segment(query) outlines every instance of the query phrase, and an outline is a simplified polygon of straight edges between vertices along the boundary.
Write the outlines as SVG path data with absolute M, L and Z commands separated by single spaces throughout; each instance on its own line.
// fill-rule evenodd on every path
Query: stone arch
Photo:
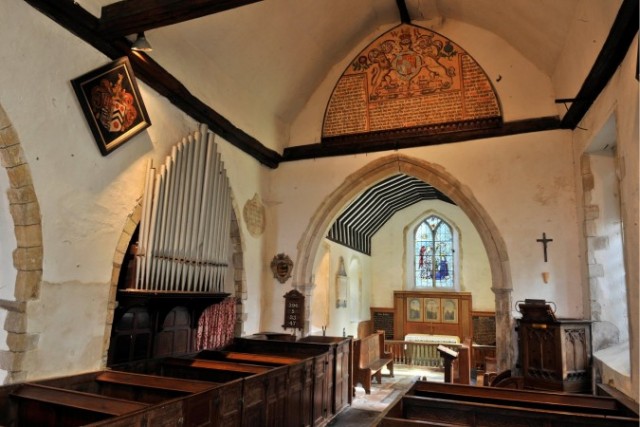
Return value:
M 108 355 L 116 301 L 117 289 L 123 262 L 131 240 L 140 222 L 142 213 L 142 196 L 127 218 L 114 253 L 113 264 L 108 301 L 107 317 L 103 339 L 102 366 L 107 366 Z M 234 287 L 234 296 L 236 300 L 236 322 L 235 335 L 240 337 L 243 333 L 242 327 L 247 314 L 243 311 L 242 301 L 247 299 L 246 284 L 246 277 L 243 262 L 243 243 L 241 237 L 240 228 L 238 223 L 239 211 L 232 194 L 231 201 L 232 208 L 230 234 L 232 254 L 232 263 L 229 273 L 233 275 Z
M 464 211 L 478 231 L 488 256 L 492 278 L 492 290 L 495 295 L 497 363 L 500 370 L 512 368 L 515 352 L 511 313 L 512 304 L 511 299 L 512 286 L 508 254 L 504 240 L 488 214 L 469 189 L 461 183 L 441 166 L 416 158 L 400 154 L 393 154 L 373 161 L 350 175 L 322 203 L 312 218 L 305 232 L 298 243 L 297 266 L 294 272 L 294 285 L 307 294 L 307 288 L 312 288 L 315 255 L 331 224 L 341 209 L 363 190 L 375 183 L 389 176 L 400 173 L 418 178 L 437 188 L 450 198 Z M 307 315 L 309 303 L 307 299 Z
M 0 368 L 8 372 L 4 382 L 8 384 L 27 380 L 28 372 L 23 369 L 23 363 L 26 353 L 35 349 L 38 341 L 37 334 L 28 334 L 28 302 L 39 297 L 43 268 L 43 247 L 41 213 L 30 170 L 18 136 L 8 116 L 0 104 L 0 160 L 7 173 L 9 180 L 8 196 L 10 213 L 13 223 L 17 246 L 13 253 L 13 264 L 17 272 L 14 287 L 14 301 L 0 300 L 0 307 L 8 311 L 4 326 L 7 336 L 8 354 L 0 354 Z

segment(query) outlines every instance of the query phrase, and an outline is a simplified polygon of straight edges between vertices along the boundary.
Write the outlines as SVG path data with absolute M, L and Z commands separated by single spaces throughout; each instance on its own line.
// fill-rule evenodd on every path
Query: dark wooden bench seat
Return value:
M 26 384 L 11 393 L 11 396 L 16 398 L 35 401 L 72 408 L 80 409 L 112 416 L 118 416 L 148 407 L 149 405 L 144 403 L 74 391 L 34 384 Z
M 184 393 L 189 394 L 196 393 L 208 390 L 219 385 L 218 383 L 182 379 L 140 374 L 112 371 L 106 371 L 96 376 L 95 381 L 101 383 L 105 383 L 145 388 L 154 388 Z
M 538 425 L 548 427 L 607 426 L 638 427 L 638 413 L 621 404 L 615 399 L 596 396 L 524 390 L 512 390 L 418 381 L 385 415 L 386 421 L 379 424 L 383 426 L 420 425 L 413 421 L 470 426 L 483 425 Z
M 8 401 L 4 403 L 3 411 L 10 411 L 18 422 L 18 426 L 28 426 L 49 427 L 60 426 L 71 427 L 89 425 L 114 419 L 139 414 L 152 406 L 150 404 L 128 400 L 35 384 L 28 383 L 19 386 L 10 392 Z
M 621 406 L 614 398 L 596 397 L 589 395 L 569 394 L 557 392 L 548 392 L 528 390 L 519 390 L 495 388 L 490 389 L 465 385 L 448 384 L 425 382 L 417 382 L 407 395 L 447 399 L 462 399 L 482 403 L 514 404 L 525 405 L 529 407 L 543 407 L 547 409 L 554 409 L 572 412 L 580 412 L 620 414 Z
M 250 374 L 260 374 L 268 371 L 272 368 L 269 367 L 251 364 L 233 362 L 199 359 L 167 358 L 164 362 L 165 365 L 170 365 L 212 370 L 230 371 L 234 372 Z
M 441 422 L 420 420 L 412 420 L 400 418 L 390 417 L 384 417 L 378 425 L 378 427 L 460 427 L 460 424 L 454 424 Z
M 381 373 L 382 369 L 386 366 L 389 370 L 393 378 L 393 354 L 390 352 L 385 352 L 384 335 L 384 331 L 379 331 L 375 333 L 353 341 L 354 355 L 353 362 L 354 366 L 353 369 L 354 377 L 353 384 L 354 388 L 353 393 L 355 396 L 355 387 L 358 383 L 362 384 L 366 394 L 370 394 L 372 376 L 375 377 L 378 383 L 381 383 L 382 378 Z
M 258 354 L 229 351 L 204 350 L 196 355 L 196 359 L 216 360 L 245 363 L 250 363 L 259 365 L 278 366 L 300 363 L 303 358 L 301 357 L 290 357 L 278 355 Z

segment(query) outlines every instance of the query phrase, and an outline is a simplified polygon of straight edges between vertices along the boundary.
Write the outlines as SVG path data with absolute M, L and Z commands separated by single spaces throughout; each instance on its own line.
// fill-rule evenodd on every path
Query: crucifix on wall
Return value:
M 546 237 L 546 233 L 543 232 L 542 235 L 542 239 L 537 239 L 536 241 L 541 243 L 543 244 L 544 262 L 547 262 L 547 245 L 548 243 L 553 241 L 553 239 L 549 239 Z

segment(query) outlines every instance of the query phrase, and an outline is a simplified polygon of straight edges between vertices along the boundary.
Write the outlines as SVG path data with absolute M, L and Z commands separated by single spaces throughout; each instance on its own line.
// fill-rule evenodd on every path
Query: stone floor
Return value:
M 367 395 L 361 386 L 356 386 L 356 393 L 351 406 L 344 410 L 330 422 L 328 426 L 349 427 L 355 427 L 376 426 L 387 410 L 419 379 L 425 379 L 429 381 L 444 381 L 444 374 L 442 370 L 418 369 L 401 366 L 396 366 L 394 370 L 394 378 L 390 377 L 388 371 L 383 371 L 382 384 L 377 384 L 374 379 L 371 389 L 371 393 Z

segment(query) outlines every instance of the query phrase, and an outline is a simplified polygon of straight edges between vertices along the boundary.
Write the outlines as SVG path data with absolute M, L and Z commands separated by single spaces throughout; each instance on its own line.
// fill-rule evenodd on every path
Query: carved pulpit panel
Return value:
M 587 320 L 556 318 L 555 312 L 545 300 L 526 300 L 517 306 L 522 314 L 522 318 L 517 320 L 519 339 L 519 362 L 524 380 L 525 387 L 534 389 L 555 390 L 569 392 L 591 392 L 591 322 Z

